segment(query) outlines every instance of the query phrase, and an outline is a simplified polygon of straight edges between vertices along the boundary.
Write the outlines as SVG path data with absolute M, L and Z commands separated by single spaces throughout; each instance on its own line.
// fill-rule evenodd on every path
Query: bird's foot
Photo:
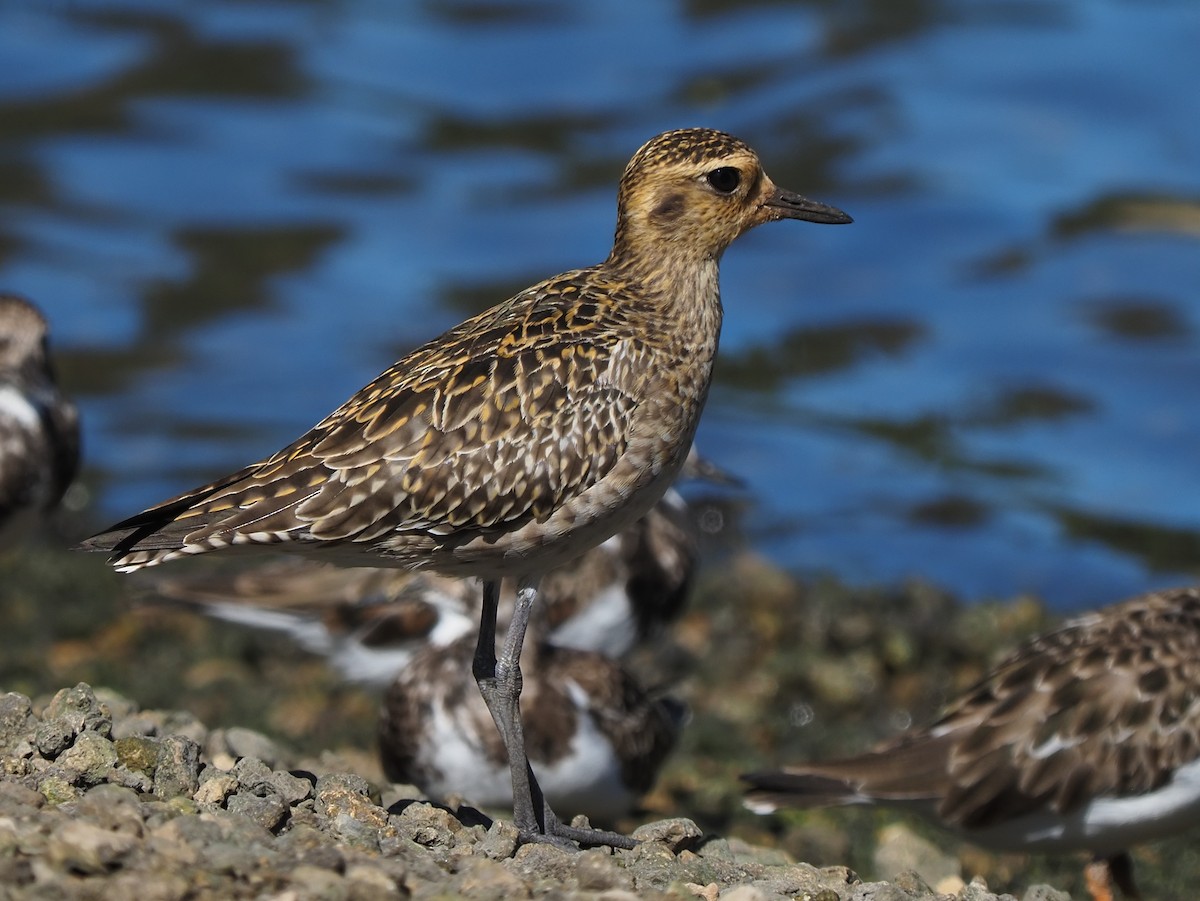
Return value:
M 545 832 L 522 829 L 519 833 L 521 843 L 546 843 L 571 851 L 604 846 L 616 849 L 633 849 L 639 842 L 628 836 L 610 831 L 564 824 L 556 819 L 546 824 Z

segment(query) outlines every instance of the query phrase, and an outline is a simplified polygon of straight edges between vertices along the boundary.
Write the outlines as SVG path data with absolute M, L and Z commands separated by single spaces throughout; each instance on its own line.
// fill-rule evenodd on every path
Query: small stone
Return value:
M 425 847 L 434 848 L 453 848 L 457 843 L 457 834 L 463 831 L 463 826 L 454 816 L 444 809 L 423 803 L 414 803 L 409 805 L 398 815 L 391 816 L 390 821 L 400 834 Z
M 885 882 L 863 883 L 855 887 L 849 897 L 849 901 L 913 901 L 913 895 L 893 884 Z M 925 893 L 917 897 L 927 899 L 932 897 L 931 893 Z
M 58 765 L 66 772 L 73 774 L 75 784 L 96 785 L 104 781 L 118 761 L 118 756 L 115 748 L 109 739 L 95 732 L 84 732 L 77 737 L 73 745 L 62 752 L 57 761 Z
M 35 744 L 43 755 L 53 759 L 70 745 L 76 736 L 86 731 L 97 732 L 106 738 L 111 737 L 112 723 L 111 712 L 97 700 L 90 686 L 81 682 L 74 687 L 58 691 L 43 712 L 42 719 L 35 732 Z
M 0 756 L 17 756 L 15 752 L 18 745 L 28 740 L 29 734 L 35 730 L 36 717 L 32 714 L 32 705 L 29 697 L 13 692 L 0 695 Z
M 370 798 L 371 792 L 369 782 L 360 776 L 346 773 L 330 773 L 320 777 L 315 784 L 314 795 L 320 803 L 322 795 L 330 792 L 340 795 L 347 793 L 356 793 Z
M 95 786 L 88 790 L 85 796 L 89 805 L 95 807 L 103 807 L 108 809 L 123 808 L 127 810 L 135 810 L 139 808 L 141 801 L 136 792 L 128 788 L 110 783 L 104 783 Z
M 237 778 L 240 785 L 245 788 L 254 788 L 268 781 L 272 771 L 268 765 L 257 757 L 246 756 L 237 760 L 231 772 Z
M 314 787 L 314 780 L 286 771 L 275 771 L 269 776 L 268 781 L 290 805 L 294 805 L 313 797 Z
M 684 886 L 691 894 L 706 901 L 716 901 L 720 893 L 717 883 L 711 883 L 704 885 L 693 883 L 685 883 Z M 763 901 L 763 897 L 760 891 L 757 898 L 751 899 L 745 899 L 745 901 Z
M 523 876 L 527 879 L 548 880 L 559 885 L 568 883 L 574 875 L 575 854 L 555 845 L 536 842 L 522 845 L 517 851 L 513 858 L 504 864 L 510 871 Z
M 619 866 L 610 854 L 600 849 L 592 849 L 577 855 L 575 863 L 575 877 L 580 889 L 588 891 L 603 891 L 611 889 L 632 890 L 633 880 L 625 870 Z
M 80 796 L 80 792 L 67 780 L 60 775 L 50 775 L 38 783 L 38 791 L 45 797 L 47 802 L 52 805 L 57 805 L 75 800 Z
M 169 811 L 177 815 L 194 815 L 199 813 L 199 809 L 193 799 L 183 795 L 179 795 L 166 799 L 163 806 Z
M 914 870 L 905 870 L 896 874 L 892 880 L 895 886 L 912 895 L 927 895 L 932 893 L 932 887 Z
M 123 766 L 132 771 L 144 773 L 152 777 L 157 766 L 161 743 L 155 739 L 142 736 L 131 736 L 116 739 L 114 743 L 119 763 Z
M 286 821 L 289 809 L 287 802 L 280 794 L 267 784 L 262 784 L 256 789 L 244 789 L 229 796 L 226 801 L 226 809 L 231 812 L 246 816 L 264 828 L 275 833 Z
M 283 755 L 278 745 L 268 737 L 256 731 L 240 727 L 232 727 L 223 731 L 222 739 L 227 751 L 236 758 L 256 758 L 271 768 L 277 767 L 282 759 Z M 215 743 L 211 736 L 210 743 Z
M 455 887 L 455 893 L 474 901 L 507 901 L 507 899 L 525 899 L 531 896 L 530 887 L 525 881 L 510 871 L 502 864 L 489 859 L 476 857 L 469 860 Z
M 356 884 L 360 887 L 369 887 L 385 893 L 396 893 L 398 889 L 396 881 L 379 867 L 367 864 L 356 864 L 349 867 L 345 870 L 345 879 Z
M 113 728 L 115 729 L 117 721 L 132 716 L 138 712 L 138 705 L 133 701 L 107 687 L 95 687 L 93 692 L 97 700 L 108 709 L 113 722 Z
M 765 892 L 758 888 L 752 885 L 738 885 L 720 893 L 720 898 L 724 901 L 767 901 L 767 896 Z
M 315 785 L 315 810 L 322 827 L 349 844 L 372 851 L 378 851 L 381 834 L 390 826 L 387 812 L 377 805 L 373 804 L 369 797 L 369 786 L 363 778 L 347 774 L 330 774 L 320 778 Z
M 765 877 L 755 880 L 754 886 L 765 892 L 792 897 L 813 896 L 832 880 L 836 884 L 846 884 L 843 879 L 830 880 L 820 871 L 808 864 L 801 863 L 782 866 L 771 866 Z
M 303 895 L 294 895 L 275 896 L 279 898 L 345 898 L 347 895 L 340 875 L 329 870 L 306 864 L 300 864 L 290 871 L 289 878 L 293 885 L 302 887 Z
M 694 821 L 686 818 L 672 818 L 646 824 L 633 831 L 632 837 L 639 842 L 655 842 L 664 844 L 674 853 L 684 849 L 695 850 L 703 839 L 703 833 Z
M 200 747 L 195 741 L 180 735 L 171 735 L 161 740 L 157 765 L 155 770 L 154 793 L 157 797 L 167 799 L 180 795 L 193 796 L 199 787 Z
M 478 851 L 489 858 L 495 860 L 510 859 L 515 853 L 520 841 L 519 831 L 513 823 L 507 821 L 495 820 L 489 828 L 485 836 L 479 844 Z
M 85 874 L 100 874 L 115 867 L 137 846 L 137 837 L 104 829 L 80 820 L 69 820 L 53 832 L 45 852 L 48 859 L 66 869 Z
M 45 805 L 46 797 L 39 792 L 18 783 L 0 779 L 0 817 L 10 817 L 14 818 L 28 815 Z
M 238 781 L 236 777 L 228 773 L 215 772 L 210 768 L 204 773 L 213 773 L 206 779 L 202 773 L 199 787 L 192 798 L 198 803 L 222 806 L 228 797 L 235 792 L 238 786 Z

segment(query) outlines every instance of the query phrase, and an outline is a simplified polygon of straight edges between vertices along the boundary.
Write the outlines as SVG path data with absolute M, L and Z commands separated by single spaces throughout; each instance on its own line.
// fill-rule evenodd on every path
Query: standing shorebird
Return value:
M 974 843 L 998 850 L 1034 852 L 1090 851 L 1094 856 L 1085 877 L 1094 899 L 1111 899 L 1113 881 L 1127 897 L 1138 898 L 1127 848 L 1200 825 L 1200 589 L 1186 588 L 1143 595 L 1073 620 L 1019 648 L 952 704 L 937 722 L 859 757 L 801 765 L 743 776 L 751 787 L 745 804 L 761 814 L 786 806 L 811 807 L 857 804 L 885 805 L 917 811 Z
M 410 353 L 292 444 L 258 463 L 136 515 L 84 543 L 84 549 L 112 551 L 112 564 L 123 572 L 198 553 L 240 546 L 274 546 L 359 565 L 390 565 L 483 579 L 483 604 L 473 672 L 507 750 L 513 788 L 515 822 L 523 838 L 631 846 L 627 837 L 564 825 L 545 802 L 529 767 L 519 715 L 520 651 L 540 575 L 607 539 L 646 513 L 674 481 L 688 453 L 709 386 L 722 320 L 717 267 L 724 250 L 742 233 L 762 223 L 789 218 L 834 224 L 852 221 L 841 211 L 776 187 L 746 143 L 711 129 L 685 129 L 657 135 L 635 154 L 621 178 L 614 246 L 604 263 L 555 276 L 470 319 Z M 497 657 L 495 622 L 502 578 L 514 578 L 519 589 L 511 626 Z
M 75 476 L 79 457 L 79 426 L 75 408 L 57 389 L 47 350 L 48 322 L 34 306 L 19 296 L 0 293 L 0 523 L 7 531 L 17 528 L 12 522 L 19 512 L 49 510 L 57 504 Z

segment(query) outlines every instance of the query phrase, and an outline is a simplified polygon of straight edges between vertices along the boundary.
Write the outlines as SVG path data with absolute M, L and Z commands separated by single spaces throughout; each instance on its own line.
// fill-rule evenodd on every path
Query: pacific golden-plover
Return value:
M 624 836 L 568 827 L 548 807 L 528 765 L 519 711 L 521 646 L 540 575 L 609 538 L 646 513 L 671 485 L 688 454 L 709 386 L 722 318 L 717 269 L 722 252 L 742 233 L 762 223 L 789 218 L 834 224 L 852 221 L 839 210 L 775 187 L 746 143 L 719 131 L 695 128 L 667 132 L 645 143 L 626 167 L 618 193 L 618 219 L 612 251 L 604 263 L 552 277 L 451 329 L 406 356 L 291 445 L 258 463 L 136 515 L 84 543 L 86 549 L 112 551 L 111 563 L 123 571 L 229 547 L 275 546 L 354 564 L 391 565 L 483 579 L 483 605 L 473 671 L 507 749 L 513 785 L 514 819 L 523 838 L 631 845 Z M 513 620 L 498 657 L 495 646 L 499 583 L 511 577 L 519 586 Z
M 889 805 L 917 811 L 974 843 L 997 850 L 1035 852 L 1089 851 L 1095 856 L 1085 875 L 1093 899 L 1111 899 L 1113 880 L 1129 898 L 1138 898 L 1127 848 L 1172 835 L 1200 823 L 1200 588 L 1182 588 L 1143 595 L 1077 618 L 1019 648 L 951 704 L 939 720 L 858 757 L 796 766 L 743 776 L 750 785 L 746 806 L 762 814 L 784 806 L 807 807 L 855 804 Z
M 76 474 L 79 458 L 79 425 L 75 407 L 58 391 L 47 349 L 48 325 L 42 314 L 28 301 L 12 294 L 0 294 L 0 522 L 6 538 L 19 529 L 20 513 L 46 512 L 58 503 Z

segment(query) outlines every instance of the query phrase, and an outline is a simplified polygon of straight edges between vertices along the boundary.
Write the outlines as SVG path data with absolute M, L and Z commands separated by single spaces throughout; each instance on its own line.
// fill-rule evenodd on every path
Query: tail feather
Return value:
M 786 770 L 781 770 L 744 774 L 740 778 L 749 785 L 744 801 L 745 806 L 756 813 L 770 813 L 784 807 L 802 807 L 806 808 L 839 806 L 865 802 L 853 784 L 845 780 L 814 773 Z
M 218 516 L 227 515 L 228 511 L 214 511 L 204 514 L 184 516 L 210 497 L 247 476 L 252 469 L 248 468 L 164 502 L 126 519 L 80 543 L 77 550 L 111 553 L 110 561 L 114 566 L 135 568 L 169 559 L 185 548 L 187 536 L 208 524 Z
M 926 736 L 907 742 L 900 742 L 857 757 L 801 765 L 746 775 L 742 777 L 750 785 L 745 805 L 758 812 L 769 812 L 780 807 L 818 807 L 857 804 L 900 804 L 941 800 L 949 789 L 947 758 L 952 740 L 949 736 Z

